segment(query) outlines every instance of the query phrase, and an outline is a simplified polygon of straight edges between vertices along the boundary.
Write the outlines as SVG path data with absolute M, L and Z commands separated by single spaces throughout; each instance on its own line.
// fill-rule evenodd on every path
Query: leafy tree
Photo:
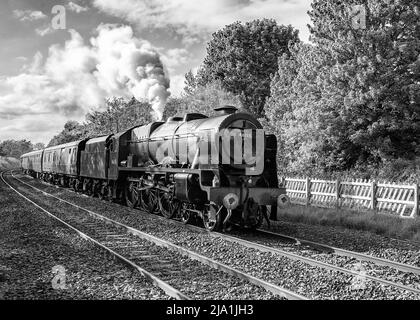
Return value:
M 322 96 L 322 103 L 325 107 L 326 114 L 325 123 L 339 119 L 339 125 L 336 130 L 342 129 L 344 123 L 346 128 L 346 136 L 341 149 L 349 149 L 342 155 L 349 158 L 351 165 L 358 161 L 367 161 L 380 162 L 386 159 L 394 159 L 399 157 L 412 159 L 419 150 L 420 132 L 420 30 L 418 3 L 406 0 L 380 2 L 368 1 L 313 1 L 313 10 L 309 13 L 314 23 L 312 30 L 313 40 L 324 54 L 330 57 L 330 71 L 325 73 L 324 88 Z M 362 4 L 366 10 L 366 28 L 356 28 L 353 19 L 355 4 Z M 350 153 L 358 153 L 359 157 L 351 157 Z M 335 115 L 332 110 L 338 111 Z
M 145 102 L 139 102 L 133 98 L 132 100 L 126 101 L 122 98 L 114 98 L 107 100 L 105 110 L 101 111 L 100 109 L 87 113 L 85 123 L 81 124 L 75 121 L 68 121 L 61 132 L 51 140 L 48 146 L 52 146 L 79 140 L 85 138 L 106 135 L 127 130 L 133 126 L 145 124 L 151 122 L 151 107 L 149 103 Z
M 0 144 L 0 156 L 18 158 L 23 154 L 30 152 L 33 150 L 33 146 L 31 142 L 26 140 L 6 140 L 1 143 Z
M 207 47 L 207 54 L 202 67 L 198 72 L 194 82 L 191 78 L 191 74 L 187 74 L 187 92 L 191 89 L 211 83 L 218 80 L 224 89 L 240 97 L 243 106 L 250 112 L 257 116 L 263 115 L 265 101 L 270 93 L 270 78 L 278 69 L 277 58 L 283 54 L 289 54 L 289 45 L 299 41 L 298 31 L 289 26 L 278 25 L 275 20 L 263 19 L 245 23 L 236 22 L 213 34 L 212 38 Z
M 152 120 L 150 112 L 151 108 L 150 104 L 146 102 L 139 102 L 133 98 L 127 102 L 121 98 L 114 98 L 107 100 L 107 108 L 103 111 L 98 110 L 91 112 L 86 115 L 86 123 L 85 125 L 88 131 L 91 136 L 105 135 L 120 132 L 128 129 L 136 125 L 140 125 L 148 123 Z
M 45 144 L 43 143 L 36 143 L 34 146 L 34 150 L 41 150 L 45 148 Z
M 290 59 L 286 57 L 279 58 L 279 71 L 272 80 L 271 97 L 267 104 L 267 118 L 271 127 L 278 132 L 284 151 L 282 157 L 283 165 L 301 173 L 311 170 L 335 171 L 346 170 L 368 164 L 380 165 L 393 159 L 400 158 L 413 160 L 419 151 L 420 131 L 420 58 L 420 36 L 419 11 L 411 1 L 388 1 L 384 3 L 361 1 L 314 0 L 310 14 L 313 24 L 311 28 L 313 46 L 295 46 Z M 360 29 L 354 22 L 354 4 L 364 4 L 367 12 L 366 29 Z
M 184 94 L 182 97 L 169 99 L 165 109 L 164 118 L 177 115 L 182 116 L 187 113 L 195 113 L 193 112 L 201 113 L 208 116 L 215 115 L 216 113 L 213 109 L 226 105 L 232 105 L 243 111 L 245 111 L 242 107 L 239 97 L 223 89 L 220 81 L 215 81 L 202 86 L 199 86 L 189 94 Z
M 185 111 L 185 104 L 187 103 L 185 95 L 184 96 L 175 98 L 169 98 L 165 106 L 165 109 L 163 115 L 163 119 L 166 120 L 170 117 L 183 115 Z
M 266 128 L 277 135 L 279 144 L 278 153 L 280 170 L 302 174 L 309 174 L 326 166 L 328 162 L 328 153 L 324 152 L 324 142 L 330 144 L 324 133 L 324 124 L 322 120 L 322 106 L 320 102 L 322 83 L 322 75 L 327 58 L 319 53 L 316 47 L 308 44 L 298 44 L 291 49 L 291 56 L 284 55 L 279 58 L 279 70 L 272 79 L 271 90 L 271 97 L 267 100 L 266 111 L 266 117 L 267 121 Z
M 64 126 L 64 128 L 58 135 L 54 136 L 48 144 L 48 147 L 54 146 L 71 142 L 83 139 L 87 137 L 87 131 L 84 126 L 75 121 L 68 121 Z
M 192 94 L 197 87 L 197 80 L 192 71 L 191 70 L 185 74 L 185 79 L 184 84 L 185 82 L 184 92 L 188 94 Z

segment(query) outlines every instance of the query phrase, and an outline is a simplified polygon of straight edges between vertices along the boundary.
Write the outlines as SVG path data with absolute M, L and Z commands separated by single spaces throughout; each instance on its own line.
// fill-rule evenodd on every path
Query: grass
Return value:
M 17 168 L 20 166 L 20 161 L 17 159 L 10 157 L 1 157 L 0 155 L 0 170 L 5 170 Z
M 410 219 L 405 219 L 387 214 L 382 214 L 369 211 L 358 211 L 340 208 L 341 209 L 334 209 L 311 207 L 292 205 L 290 207 L 279 211 L 279 219 L 287 221 L 313 225 L 332 226 L 337 226 L 349 229 L 365 231 L 392 238 L 420 242 L 420 218 Z

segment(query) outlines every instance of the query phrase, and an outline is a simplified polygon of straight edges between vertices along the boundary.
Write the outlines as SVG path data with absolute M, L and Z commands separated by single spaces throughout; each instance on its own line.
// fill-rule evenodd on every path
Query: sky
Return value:
M 168 96 L 178 96 L 182 93 L 185 72 L 198 69 L 205 56 L 206 43 L 214 32 L 236 21 L 245 22 L 260 18 L 275 18 L 279 24 L 291 25 L 298 29 L 302 40 L 308 41 L 309 34 L 307 26 L 310 22 L 307 13 L 310 8 L 310 0 L 89 0 L 1 0 L 0 8 L 0 141 L 8 139 L 27 139 L 34 143 L 41 142 L 46 143 L 63 128 L 64 123 L 69 120 L 83 121 L 86 113 L 96 108 L 103 107 L 106 98 L 115 96 L 148 100 L 153 106 L 155 118 L 159 118 Z

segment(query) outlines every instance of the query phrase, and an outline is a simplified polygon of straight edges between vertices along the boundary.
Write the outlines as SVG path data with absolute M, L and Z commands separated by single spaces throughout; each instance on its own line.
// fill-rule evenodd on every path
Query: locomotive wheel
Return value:
M 92 193 L 93 197 L 99 197 L 101 190 L 101 188 L 98 182 L 93 182 L 92 187 Z
M 108 185 L 105 184 L 101 187 L 99 195 L 100 199 L 105 201 L 109 201 L 110 197 L 110 190 Z
M 255 223 L 251 226 L 249 227 L 253 230 L 260 228 L 263 223 L 264 219 L 267 214 L 267 207 L 263 205 L 259 205 L 258 208 L 256 215 Z M 269 220 L 267 220 L 267 221 L 269 225 Z
M 173 198 L 173 195 L 167 192 L 162 191 L 158 191 L 159 208 L 161 213 L 165 218 L 170 219 L 174 217 L 178 210 L 180 206 L 178 201 Z
M 112 186 L 108 185 L 105 185 L 103 188 L 101 195 L 101 199 L 105 201 L 112 202 L 113 200 L 113 190 Z
M 142 209 L 150 213 L 154 214 L 158 214 L 159 212 L 159 197 L 158 192 L 157 190 L 149 189 L 144 189 L 140 194 L 140 201 Z
M 188 210 L 181 210 L 180 219 L 181 217 L 181 222 L 184 224 L 188 224 L 190 221 L 192 217 L 192 215 L 190 211 Z
M 73 189 L 75 192 L 79 192 L 80 186 L 80 182 L 79 180 L 75 180 L 74 182 L 73 180 Z
M 83 188 L 86 194 L 86 195 L 91 196 L 92 196 L 92 182 L 89 180 L 85 180 L 84 183 L 84 188 Z
M 203 214 L 203 223 L 205 228 L 209 231 L 216 231 L 220 229 L 222 222 L 222 218 L 221 209 L 219 213 L 219 209 L 215 204 L 211 204 L 207 206 Z
M 130 182 L 126 190 L 125 195 L 127 206 L 131 207 L 129 208 L 134 208 L 138 205 L 139 201 L 139 195 L 135 185 L 133 182 Z

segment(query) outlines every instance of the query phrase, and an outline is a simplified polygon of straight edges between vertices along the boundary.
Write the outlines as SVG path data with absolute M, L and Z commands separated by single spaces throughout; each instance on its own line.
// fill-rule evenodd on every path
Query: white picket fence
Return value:
M 403 185 L 386 182 L 380 182 L 358 179 L 350 181 L 330 180 L 319 180 L 307 178 L 299 179 L 285 177 L 287 178 L 281 178 L 281 182 L 293 204 L 321 207 L 343 207 L 361 209 L 367 209 L 394 214 L 404 218 L 413 218 L 419 216 L 419 187 L 417 184 L 411 185 Z

